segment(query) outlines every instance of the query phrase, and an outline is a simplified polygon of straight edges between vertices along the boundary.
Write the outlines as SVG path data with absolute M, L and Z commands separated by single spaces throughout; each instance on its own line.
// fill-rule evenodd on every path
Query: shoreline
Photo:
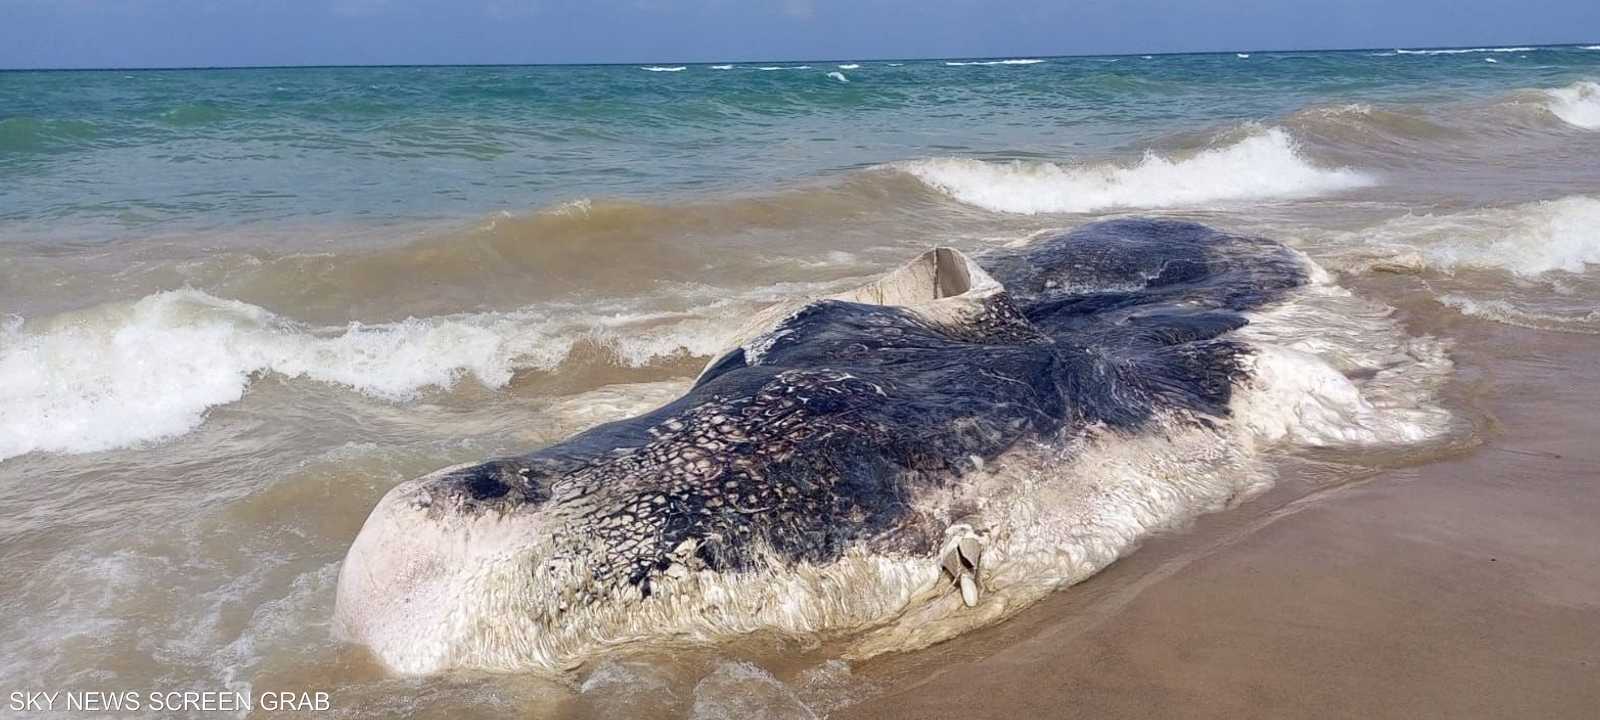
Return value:
M 831 718 L 941 717 L 1578 717 L 1600 703 L 1600 523 L 1600 451 L 1583 440 L 1599 436 L 1600 337 L 1540 332 L 1463 317 L 1424 300 L 1401 301 L 1406 282 L 1380 278 L 1361 289 L 1400 307 L 1403 319 L 1427 315 L 1426 330 L 1455 340 L 1456 391 L 1484 413 L 1490 426 L 1482 445 L 1418 465 L 1383 470 L 1366 478 L 1307 493 L 1273 508 L 1270 496 L 1304 481 L 1298 462 L 1283 470 L 1279 489 L 1255 501 L 1269 507 L 1255 513 L 1228 511 L 1203 517 L 1188 531 L 1156 538 L 1090 580 L 1047 599 L 1015 618 L 912 656 L 882 658 L 860 664 L 857 674 L 890 689 Z

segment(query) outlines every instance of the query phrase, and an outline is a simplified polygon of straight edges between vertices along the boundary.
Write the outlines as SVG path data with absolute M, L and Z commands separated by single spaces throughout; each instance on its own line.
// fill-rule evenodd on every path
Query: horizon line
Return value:
M 1536 50 L 1559 48 L 1578 48 L 1586 45 L 1585 40 L 1560 43 L 1523 43 L 1396 47 L 1382 46 L 1337 48 L 1277 49 L 1232 49 L 1174 52 L 1077 53 L 1050 55 L 1014 55 L 834 58 L 671 61 L 551 62 L 375 63 L 334 63 L 226 65 L 3 67 L 0 72 L 133 72 L 150 71 L 399 68 L 568 67 L 587 67 L 804 63 L 861 62 L 916 62 L 962 60 L 1051 59 L 1208 55 L 1238 53 L 1289 54 L 1339 52 L 1464 50 L 1512 47 L 1526 47 Z

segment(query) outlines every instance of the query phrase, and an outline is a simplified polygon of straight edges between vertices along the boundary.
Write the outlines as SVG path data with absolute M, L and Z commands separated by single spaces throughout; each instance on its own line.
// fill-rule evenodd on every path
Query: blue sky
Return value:
M 245 0 L 0 0 L 0 67 L 120 67 L 305 64 L 631 62 L 1043 55 L 1241 50 L 1600 42 L 1600 0 L 1050 0 Z

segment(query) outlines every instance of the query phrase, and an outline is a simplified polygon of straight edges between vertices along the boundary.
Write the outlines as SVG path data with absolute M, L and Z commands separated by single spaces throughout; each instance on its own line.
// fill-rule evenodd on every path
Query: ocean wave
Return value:
M 1041 59 L 1004 59 L 1002 60 L 972 61 L 948 61 L 944 63 L 947 66 L 981 66 L 1004 65 L 1032 65 L 1046 62 Z
M 160 113 L 159 117 L 162 122 L 174 125 L 185 126 L 202 125 L 227 119 L 232 115 L 228 109 L 218 105 L 206 103 L 191 103 L 177 106 Z
M 1593 81 L 1579 81 L 1565 87 L 1543 91 L 1549 97 L 1546 106 L 1551 112 L 1563 121 L 1573 126 L 1585 129 L 1600 129 L 1600 84 Z
M 761 66 L 756 69 L 764 71 L 793 70 L 807 70 L 812 68 L 808 65 L 800 65 L 798 66 Z
M 826 76 L 839 82 L 844 83 L 850 82 L 848 78 L 841 72 L 833 71 L 835 72 L 828 72 Z
M 1568 316 L 1534 311 L 1522 308 L 1508 301 L 1479 299 L 1459 294 L 1445 294 L 1437 298 L 1441 303 L 1466 315 L 1490 320 L 1504 324 L 1538 330 L 1582 334 L 1600 334 L 1600 311 L 1593 311 L 1583 315 Z
M 861 68 L 859 64 L 851 63 L 843 64 L 837 65 L 837 67 L 842 70 L 852 70 Z
M 1112 208 L 1159 208 L 1196 205 L 1210 202 L 1304 197 L 1376 184 L 1373 176 L 1350 168 L 1320 168 L 1303 157 L 1289 133 L 1274 127 L 1253 134 L 1234 144 L 1211 148 L 1184 158 L 1163 157 L 1152 152 L 1131 166 L 1106 163 L 1076 166 L 1028 162 L 994 163 L 968 159 L 945 159 L 914 161 L 896 167 L 960 201 L 994 211 L 1024 214 L 1095 211 Z
M 1432 214 L 1402 216 L 1356 234 L 1356 239 L 1392 250 L 1398 259 L 1384 259 L 1387 266 L 1414 264 L 1448 272 L 1467 268 L 1504 270 L 1528 278 L 1556 271 L 1583 273 L 1590 264 L 1600 264 L 1600 197 L 1570 196 L 1561 199 L 1436 215 Z
M 617 200 L 574 200 L 531 213 L 495 213 L 474 224 L 432 228 L 411 242 L 313 252 L 316 248 L 279 255 L 269 251 L 217 253 L 183 262 L 175 273 L 121 295 L 99 296 L 94 301 L 135 296 L 186 283 L 265 306 L 304 320 L 327 324 L 356 319 L 383 321 L 448 314 L 464 308 L 510 309 L 568 297 L 652 297 L 671 283 L 699 283 L 712 276 L 737 284 L 768 286 L 795 279 L 796 266 L 806 267 L 802 279 L 815 279 L 852 271 L 831 262 L 830 233 L 851 232 L 863 216 L 879 211 L 885 202 L 935 203 L 936 197 L 911 177 L 881 173 L 854 173 L 836 183 L 811 185 L 764 195 L 714 197 L 706 200 L 656 204 Z M 26 278 L 29 287 L 50 288 L 54 277 Z M 0 286 L 24 271 L 0 266 Z M 57 292 L 64 308 L 86 304 Z M 62 271 L 43 263 L 47 275 L 59 277 Z M 798 232 L 830 228 L 819 237 Z
M 1529 52 L 1538 50 L 1538 48 L 1530 47 L 1485 47 L 1483 48 L 1423 49 L 1419 50 L 1397 49 L 1393 53 L 1400 55 L 1421 55 L 1425 56 L 1466 54 L 1473 53 L 1498 53 Z
M 511 312 L 410 319 L 383 324 L 313 327 L 277 315 L 261 307 L 191 289 L 158 292 L 133 302 L 114 303 L 33 323 L 14 318 L 0 329 L 0 460 L 34 451 L 74 453 L 98 451 L 180 436 L 198 427 L 208 409 L 241 400 L 249 384 L 265 373 L 324 382 L 390 401 L 408 400 L 427 388 L 448 388 L 469 377 L 489 387 L 506 386 L 518 369 L 556 369 L 581 342 L 601 343 L 617 363 L 636 367 L 677 355 L 709 355 L 724 345 L 717 303 L 700 316 L 693 313 L 631 313 L 624 310 L 554 305 Z
M 711 69 L 718 70 L 729 70 L 733 69 L 736 65 L 728 64 L 722 65 L 714 65 L 710 66 Z
M 652 72 L 678 72 L 686 70 L 686 66 L 643 66 L 640 69 Z
M 77 145 L 94 140 L 100 133 L 99 128 L 90 122 L 73 120 L 44 120 L 23 116 L 0 118 L 0 154 L 44 151 Z

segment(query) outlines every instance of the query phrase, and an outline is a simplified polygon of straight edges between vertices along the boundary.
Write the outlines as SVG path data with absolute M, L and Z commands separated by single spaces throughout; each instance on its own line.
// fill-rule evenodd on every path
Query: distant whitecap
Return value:
M 1447 55 L 1473 53 L 1499 53 L 1530 52 L 1539 49 L 1532 47 L 1487 47 L 1483 48 L 1458 48 L 1413 50 L 1397 49 L 1393 52 L 1402 55 Z
M 1000 65 L 1030 65 L 1042 63 L 1045 60 L 1037 59 L 1005 59 L 1003 60 L 973 61 L 949 61 L 944 64 L 948 66 L 977 66 Z

